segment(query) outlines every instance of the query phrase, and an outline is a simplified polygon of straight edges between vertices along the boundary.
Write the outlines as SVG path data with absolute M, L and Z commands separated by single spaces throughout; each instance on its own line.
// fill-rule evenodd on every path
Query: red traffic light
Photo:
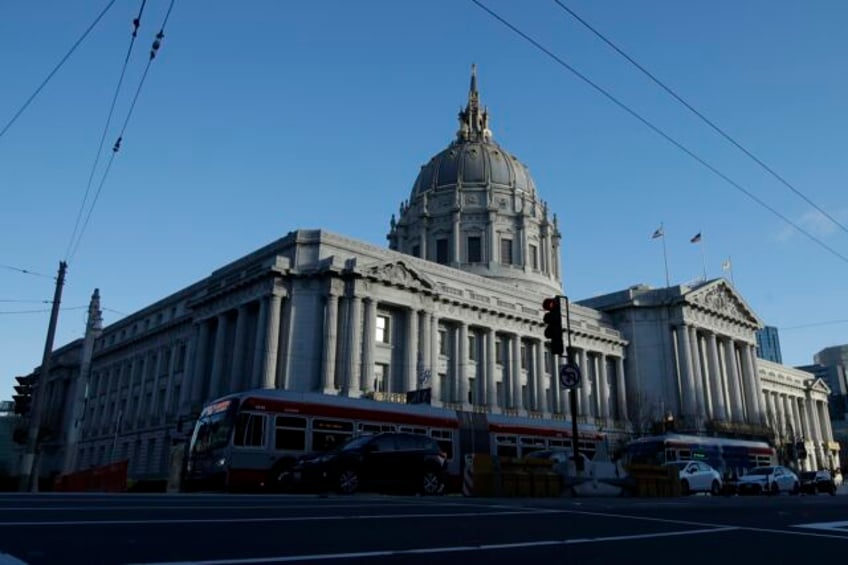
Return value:
M 552 298 L 544 298 L 542 305 L 543 309 L 547 311 L 551 311 L 559 308 L 560 304 L 559 303 L 559 298 L 554 297 Z

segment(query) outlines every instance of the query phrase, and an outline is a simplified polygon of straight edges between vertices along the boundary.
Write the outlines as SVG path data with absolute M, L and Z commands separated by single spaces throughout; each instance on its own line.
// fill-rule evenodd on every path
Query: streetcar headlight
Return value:
M 222 457 L 215 462 L 215 464 L 216 466 L 221 467 L 225 466 L 227 462 L 226 458 Z

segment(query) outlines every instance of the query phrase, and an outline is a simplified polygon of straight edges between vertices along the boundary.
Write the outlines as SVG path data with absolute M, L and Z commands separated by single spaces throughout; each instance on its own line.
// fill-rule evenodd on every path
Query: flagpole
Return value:
M 701 230 L 701 238 L 699 242 L 701 246 L 702 261 L 703 273 L 703 278 L 706 283 L 707 277 L 705 257 L 705 248 L 704 250 L 705 245 L 703 239 L 703 233 Z
M 664 224 L 661 222 L 660 228 L 662 233 L 663 249 L 665 269 L 666 285 L 667 288 L 670 287 L 670 281 L 668 265 L 667 256 L 666 240 L 664 230 Z
M 733 269 L 732 258 L 728 255 L 729 270 L 730 272 L 731 282 L 735 287 L 735 282 L 733 274 Z

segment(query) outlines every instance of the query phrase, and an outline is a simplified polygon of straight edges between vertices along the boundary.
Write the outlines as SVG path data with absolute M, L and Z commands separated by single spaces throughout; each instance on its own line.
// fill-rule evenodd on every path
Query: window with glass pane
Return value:
M 439 330 L 439 354 L 443 356 L 447 355 L 447 330 Z
M 513 251 L 512 240 L 504 238 L 501 241 L 501 263 L 505 265 L 509 265 L 513 264 Z
M 376 341 L 379 343 L 390 343 L 390 317 L 387 315 L 378 315 L 376 319 Z
M 448 264 L 448 238 L 440 238 L 436 240 L 436 262 L 442 264 Z
M 470 236 L 467 240 L 467 261 L 470 263 L 477 263 L 482 262 L 482 251 L 481 238 L 478 236 Z
M 416 257 L 420 257 L 420 245 L 414 245 L 412 248 L 412 252 L 411 254 Z
M 537 246 L 531 244 L 529 247 L 530 263 L 530 267 L 534 270 L 538 270 L 538 251 Z
M 301 451 L 305 450 L 306 435 L 305 431 L 306 425 L 306 419 L 297 417 L 278 416 L 275 421 L 275 448 L 281 450 L 288 450 Z

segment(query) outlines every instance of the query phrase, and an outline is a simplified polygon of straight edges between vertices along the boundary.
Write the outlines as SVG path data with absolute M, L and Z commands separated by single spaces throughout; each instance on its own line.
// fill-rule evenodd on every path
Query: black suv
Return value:
M 800 473 L 801 488 L 801 492 L 808 494 L 816 494 L 819 492 L 827 493 L 832 495 L 836 494 L 837 489 L 832 476 L 828 471 L 812 471 Z
M 388 432 L 353 438 L 335 451 L 303 455 L 292 468 L 294 482 L 302 486 L 336 490 L 344 494 L 351 494 L 359 490 L 373 489 L 378 490 L 402 487 L 411 488 L 423 494 L 432 495 L 443 493 L 446 456 L 433 438 L 417 434 Z

